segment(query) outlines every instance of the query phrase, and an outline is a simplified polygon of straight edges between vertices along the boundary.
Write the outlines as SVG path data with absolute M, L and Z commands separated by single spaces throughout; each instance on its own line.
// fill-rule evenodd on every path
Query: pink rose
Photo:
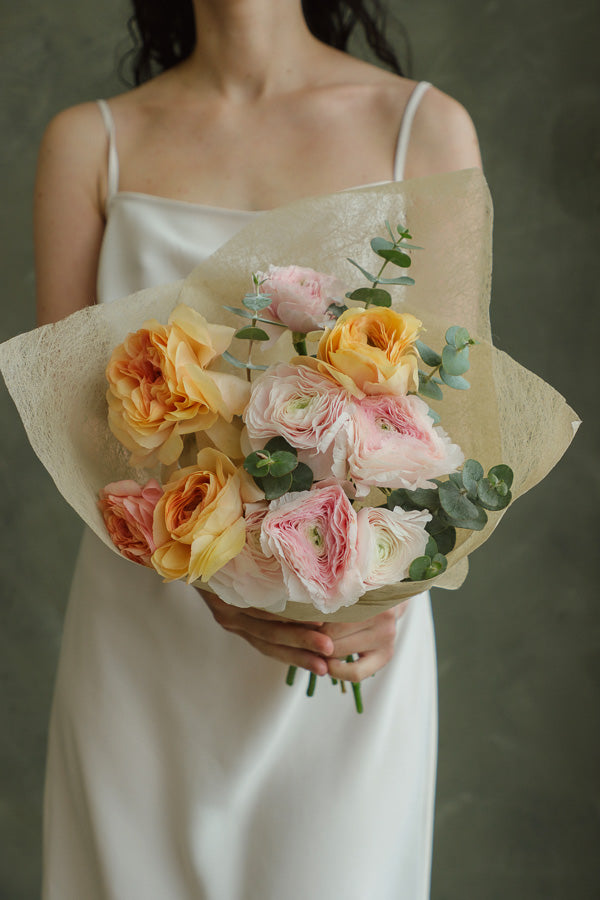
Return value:
M 324 487 L 318 486 L 307 492 L 290 493 L 271 503 L 270 509 L 263 521 L 261 543 L 265 555 L 273 555 L 281 565 L 284 579 L 291 601 L 313 604 L 321 612 L 328 613 L 357 602 L 364 589 L 358 566 L 357 539 L 357 515 L 339 484 L 329 484 Z
M 268 509 L 267 504 L 248 504 L 245 509 L 246 541 L 242 551 L 225 565 L 209 580 L 208 584 L 222 600 L 235 606 L 267 609 L 272 612 L 280 612 L 285 608 L 287 597 L 281 566 L 274 556 L 265 556 L 261 547 L 261 526 Z
M 327 313 L 328 307 L 337 299 L 344 297 L 346 289 L 335 277 L 317 272 L 310 268 L 296 266 L 278 267 L 270 265 L 268 273 L 257 273 L 261 283 L 260 292 L 273 297 L 271 305 L 264 310 L 265 318 L 271 318 L 284 324 L 293 331 L 305 333 L 321 328 L 335 321 L 334 317 Z
M 465 459 L 459 445 L 453 444 L 443 429 L 434 425 L 425 402 L 417 396 L 378 395 L 355 401 L 354 410 L 346 425 L 349 474 L 356 482 L 358 495 L 366 493 L 371 486 L 379 486 L 410 489 L 434 487 L 430 480 L 456 471 Z
M 358 545 L 359 565 L 366 591 L 401 581 L 408 576 L 409 567 L 413 560 L 423 555 L 429 538 L 424 526 L 433 517 L 426 511 L 406 511 L 397 506 L 393 511 L 386 508 L 363 507 L 358 513 Z
M 293 366 L 282 363 L 272 367 L 254 383 L 250 400 L 243 417 L 247 427 L 247 436 L 252 449 L 261 449 L 273 436 L 283 436 L 298 452 L 299 459 L 310 466 L 316 479 L 328 477 L 333 470 L 339 478 L 345 475 L 345 454 L 338 437 L 345 441 L 342 429 L 348 420 L 350 408 L 347 394 L 340 386 L 315 371 L 303 366 Z
M 100 491 L 98 505 L 101 511 L 109 534 L 114 544 L 126 558 L 152 568 L 150 557 L 156 548 L 153 537 L 153 517 L 154 509 L 163 492 L 161 485 L 154 479 L 150 479 L 143 487 L 132 480 L 125 480 L 108 484 Z

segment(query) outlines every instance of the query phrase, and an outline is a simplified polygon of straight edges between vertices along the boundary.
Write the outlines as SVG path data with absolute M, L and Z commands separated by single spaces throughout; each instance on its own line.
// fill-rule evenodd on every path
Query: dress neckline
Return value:
M 272 211 L 277 208 L 252 210 L 241 208 L 219 206 L 161 196 L 142 192 L 117 190 L 109 199 L 109 204 L 118 199 L 131 199 L 158 203 L 160 205 L 178 206 L 183 208 L 196 209 L 218 213 L 230 213 L 243 216 L 253 216 Z M 331 193 L 341 194 L 349 191 L 378 186 L 395 182 L 377 181 L 339 190 Z

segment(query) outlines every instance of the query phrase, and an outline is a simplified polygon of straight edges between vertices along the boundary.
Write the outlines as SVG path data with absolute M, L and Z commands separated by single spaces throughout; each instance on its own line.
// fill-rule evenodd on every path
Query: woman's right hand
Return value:
M 212 593 L 196 588 L 211 611 L 217 623 L 226 630 L 238 635 L 262 653 L 289 665 L 304 668 L 318 675 L 326 675 L 328 671 L 327 659 L 333 651 L 334 644 L 332 639 L 320 631 L 323 623 L 315 622 L 305 623 L 293 622 L 262 610 L 253 608 L 240 608 L 226 603 Z

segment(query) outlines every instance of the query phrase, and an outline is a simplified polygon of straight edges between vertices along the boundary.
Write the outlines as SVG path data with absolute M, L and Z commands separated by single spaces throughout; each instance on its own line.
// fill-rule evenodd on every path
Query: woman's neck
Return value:
M 201 83 L 234 100 L 256 99 L 276 91 L 292 90 L 304 83 L 314 58 L 325 48 L 310 34 L 303 17 L 300 0 L 194 0 L 197 39 L 194 51 L 181 68 L 189 82 Z

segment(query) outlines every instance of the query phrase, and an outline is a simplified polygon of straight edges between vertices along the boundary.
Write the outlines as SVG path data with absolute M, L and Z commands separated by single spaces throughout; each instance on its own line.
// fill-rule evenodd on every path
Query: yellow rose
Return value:
M 243 469 L 237 468 L 225 454 L 209 447 L 198 452 L 197 465 L 177 470 L 164 487 L 164 492 L 154 510 L 153 536 L 156 547 L 151 559 L 153 567 L 168 581 L 186 577 L 188 583 L 200 578 L 205 582 L 243 549 L 246 531 L 243 513 L 243 503 L 265 498 Z
M 317 358 L 305 357 L 296 358 L 293 362 L 307 365 L 334 379 L 353 395 L 359 397 L 381 393 L 403 395 L 418 389 L 418 359 L 414 346 L 422 323 L 410 314 L 400 314 L 389 308 L 377 307 L 364 309 L 349 309 L 340 316 L 335 326 L 323 334 L 318 347 Z
M 147 322 L 114 350 L 106 370 L 109 385 L 107 396 L 109 408 L 108 421 L 113 434 L 130 451 L 132 465 L 152 466 L 157 460 L 168 466 L 177 460 L 184 446 L 180 435 L 212 428 L 221 418 L 228 422 L 243 412 L 250 395 L 250 384 L 237 376 L 206 369 L 229 345 L 235 329 L 209 323 L 203 316 L 181 303 L 172 313 L 166 327 L 154 320 Z

